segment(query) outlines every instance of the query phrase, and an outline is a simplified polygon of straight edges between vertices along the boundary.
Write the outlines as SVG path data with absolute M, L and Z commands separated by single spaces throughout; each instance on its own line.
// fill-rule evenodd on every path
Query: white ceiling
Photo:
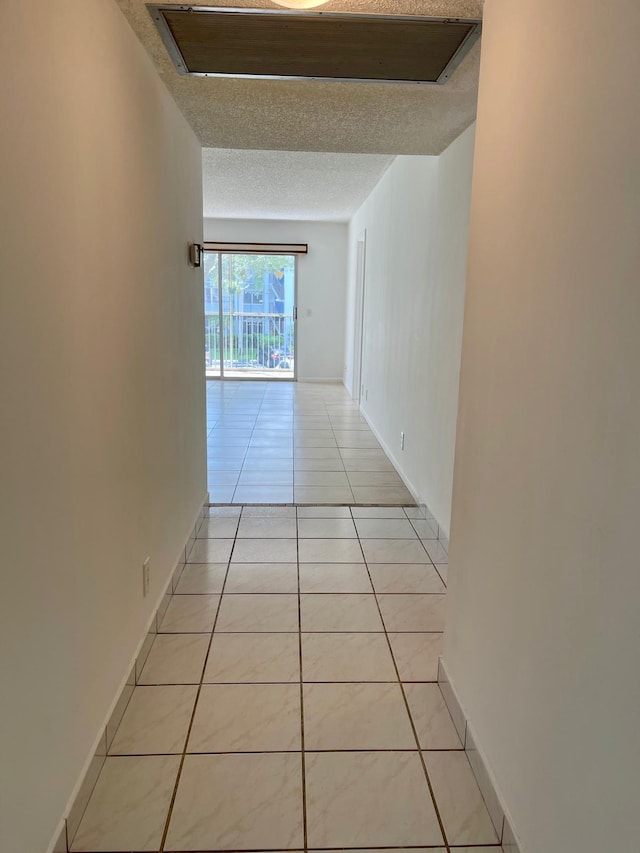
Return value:
M 321 82 L 317 81 L 229 79 L 179 76 L 146 8 L 146 0 L 116 0 L 154 62 L 160 75 L 204 146 L 209 148 L 248 149 L 385 154 L 439 154 L 475 120 L 480 52 L 480 42 L 476 43 L 449 80 L 444 85 Z M 396 14 L 477 18 L 482 16 L 483 0 L 329 0 L 322 11 Z M 277 8 L 271 0 L 198 0 L 198 5 Z M 183 5 L 185 0 L 164 0 L 165 3 Z
M 347 221 L 363 202 L 393 160 L 393 156 L 379 155 L 278 151 L 220 149 L 204 148 L 203 153 L 203 174 L 204 216 L 214 218 L 240 218 L 331 221 Z

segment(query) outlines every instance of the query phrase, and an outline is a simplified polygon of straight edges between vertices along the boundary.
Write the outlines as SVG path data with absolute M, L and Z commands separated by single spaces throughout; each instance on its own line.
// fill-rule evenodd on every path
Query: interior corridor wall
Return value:
M 3 564 L 0 610 L 2 707 L 0 731 L 0 849 L 9 853 L 44 853 L 50 843 L 143 635 L 207 492 L 201 273 L 186 266 L 187 243 L 202 234 L 201 153 L 197 140 L 161 82 L 151 62 L 113 0 L 57 0 L 54 4 L 3 2 L 0 41 L 2 132 L 0 136 L 0 358 L 2 409 L 0 474 Z M 145 599 L 142 593 L 142 562 L 151 556 L 151 590 Z
M 205 240 L 225 240 L 235 242 L 267 242 L 309 243 L 309 254 L 298 256 L 298 320 L 296 326 L 297 337 L 297 378 L 301 381 L 341 381 L 343 375 L 348 252 L 347 248 L 348 228 L 347 223 L 273 220 L 205 219 L 204 226 Z
M 355 304 L 356 292 L 356 246 L 366 230 L 366 257 L 362 359 L 362 409 L 413 493 L 431 509 L 444 530 L 449 531 L 462 329 L 474 135 L 473 126 L 463 133 L 440 157 L 398 156 L 350 222 L 349 237 L 350 256 L 347 319 L 345 386 L 353 394 Z M 400 432 L 405 432 L 405 449 L 400 448 Z
M 616 0 L 605 7 L 595 0 L 486 0 L 485 9 L 451 537 L 449 611 L 443 658 L 527 853 L 594 853 L 637 850 L 640 767 L 638 652 L 640 648 L 638 526 L 640 499 L 640 288 L 639 51 L 640 6 L 633 0 Z

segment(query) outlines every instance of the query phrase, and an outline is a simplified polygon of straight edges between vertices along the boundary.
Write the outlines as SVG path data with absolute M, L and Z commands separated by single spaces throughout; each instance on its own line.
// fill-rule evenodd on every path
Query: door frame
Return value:
M 362 390 L 364 327 L 365 299 L 367 232 L 365 228 L 356 242 L 356 268 L 355 272 L 356 278 L 355 289 L 354 322 L 353 367 L 352 392 L 352 397 L 360 405 L 362 401 Z

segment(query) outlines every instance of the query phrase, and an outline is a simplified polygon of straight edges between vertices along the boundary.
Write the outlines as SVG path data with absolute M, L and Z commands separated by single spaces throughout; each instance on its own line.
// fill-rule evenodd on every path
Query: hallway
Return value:
M 436 681 L 445 612 L 446 553 L 417 509 L 394 507 L 225 507 L 210 507 L 179 578 L 119 727 L 109 734 L 108 756 L 70 850 L 86 853 L 138 851 L 290 850 L 403 847 L 481 851 L 498 850 L 496 835 Z
M 238 381 L 207 381 L 207 414 L 208 430 L 207 447 L 209 496 L 212 503 L 258 504 L 263 503 L 397 505 L 411 505 L 414 500 L 361 415 L 356 404 L 341 384 Z

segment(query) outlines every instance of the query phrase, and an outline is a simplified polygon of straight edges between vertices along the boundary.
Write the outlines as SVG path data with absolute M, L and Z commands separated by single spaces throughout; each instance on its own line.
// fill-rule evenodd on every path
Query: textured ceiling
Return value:
M 116 0 L 154 61 L 162 78 L 205 147 L 210 148 L 392 154 L 440 154 L 475 118 L 480 50 L 480 42 L 476 43 L 449 80 L 444 85 L 383 84 L 185 77 L 178 74 L 147 11 L 144 0 Z M 381 13 L 470 18 L 481 18 L 483 0 L 330 0 L 321 11 Z M 278 9 L 270 0 L 220 0 L 204 2 L 197 5 Z M 184 5 L 176 0 L 163 0 L 167 4 Z
M 394 158 L 386 155 L 370 155 L 277 151 L 209 149 L 205 148 L 203 154 L 204 217 L 343 221 L 347 221 L 367 197 Z

